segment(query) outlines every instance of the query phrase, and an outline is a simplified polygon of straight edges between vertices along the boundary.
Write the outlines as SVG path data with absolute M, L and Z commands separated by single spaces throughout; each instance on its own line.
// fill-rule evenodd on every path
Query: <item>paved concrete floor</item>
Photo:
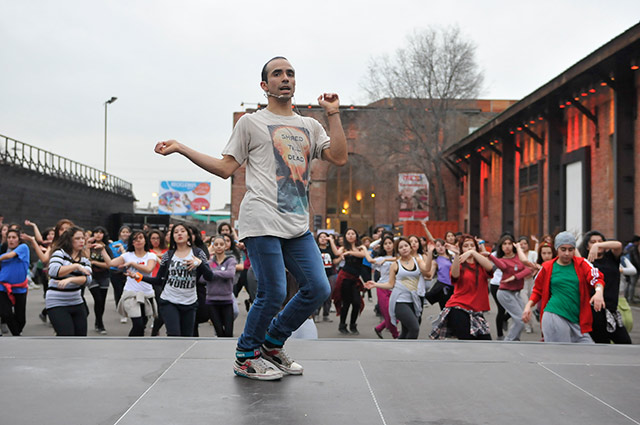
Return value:
M 332 323 L 320 321 L 317 325 L 319 338 L 360 339 L 378 339 L 373 329 L 379 322 L 379 318 L 375 315 L 373 310 L 375 303 L 375 291 L 373 291 L 373 301 L 365 300 L 365 308 L 358 320 L 359 336 L 349 335 L 341 335 L 338 331 L 338 319 L 333 312 L 331 315 Z M 27 301 L 27 323 L 22 336 L 54 336 L 53 328 L 48 324 L 42 323 L 38 316 L 44 305 L 41 289 L 30 290 Z M 120 319 L 115 310 L 112 288 L 110 288 L 104 318 L 105 326 L 108 332 L 107 336 L 127 336 L 131 326 L 130 322 L 125 324 L 120 323 Z M 419 339 L 427 339 L 431 329 L 431 321 L 437 318 L 440 310 L 438 306 L 431 306 L 425 309 Z M 247 295 L 244 289 L 240 294 L 238 302 L 240 313 L 234 324 L 234 336 L 239 336 L 245 323 L 247 313 L 244 304 Z M 93 298 L 88 291 L 84 296 L 91 311 L 88 321 L 89 327 L 88 336 L 102 336 L 94 331 Z M 631 333 L 631 337 L 634 344 L 640 343 L 640 308 L 632 306 L 636 325 Z M 495 314 L 496 308 L 493 300 L 490 296 L 491 311 L 485 315 L 489 323 L 493 340 L 497 337 L 495 330 Z M 540 337 L 539 325 L 536 321 L 533 327 L 535 333 L 528 334 L 523 332 L 521 336 L 522 341 L 539 341 Z M 209 324 L 201 324 L 199 328 L 201 337 L 215 337 L 214 327 Z M 387 339 L 391 339 L 391 335 L 385 330 L 382 335 Z M 150 328 L 148 327 L 145 335 L 150 335 Z
M 640 346 L 444 341 L 338 340 L 290 341 L 287 351 L 306 368 L 303 376 L 288 376 L 277 382 L 260 382 L 234 376 L 231 369 L 235 339 L 187 338 L 68 338 L 24 337 L 1 339 L 0 344 L 0 377 L 0 423 L 16 425 L 157 424 L 343 424 L 365 425 L 418 424 L 557 424 L 578 425 L 601 424 L 640 424 Z

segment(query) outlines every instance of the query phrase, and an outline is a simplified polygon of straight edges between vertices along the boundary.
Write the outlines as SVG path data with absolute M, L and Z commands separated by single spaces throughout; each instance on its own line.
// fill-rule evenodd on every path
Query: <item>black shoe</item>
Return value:
M 375 327 L 374 330 L 377 336 L 381 339 L 383 339 L 383 337 L 381 333 L 382 332 L 377 329 Z
M 359 335 L 359 331 L 358 331 L 356 326 L 354 325 L 352 326 L 350 326 L 350 333 L 354 335 Z
M 329 315 L 325 315 L 327 316 L 323 316 L 322 321 L 325 322 L 333 322 L 333 321 L 330 317 Z
M 40 319 L 43 323 L 47 323 L 47 318 L 42 312 L 38 314 Z
M 341 334 L 348 335 L 349 333 L 347 329 L 346 325 L 340 325 L 339 327 L 339 331 Z

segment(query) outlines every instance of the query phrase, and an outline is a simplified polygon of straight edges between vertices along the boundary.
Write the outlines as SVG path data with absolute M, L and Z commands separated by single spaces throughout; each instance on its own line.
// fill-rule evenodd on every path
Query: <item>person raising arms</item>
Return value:
M 283 347 L 289 337 L 328 297 L 330 289 L 319 250 L 309 229 L 309 207 L 308 192 L 312 159 L 322 159 L 340 167 L 347 162 L 347 143 L 340 119 L 339 98 L 336 93 L 325 93 L 318 97 L 318 103 L 326 112 L 329 131 L 329 136 L 317 120 L 296 114 L 293 109 L 293 98 L 296 86 L 296 73 L 290 62 L 282 56 L 271 58 L 262 68 L 260 86 L 268 100 L 267 107 L 251 114 L 245 114 L 238 121 L 220 159 L 196 151 L 174 140 L 163 141 L 156 144 L 155 151 L 160 155 L 181 154 L 206 171 L 226 179 L 246 162 L 246 193 L 240 207 L 239 220 L 239 235 L 245 245 L 258 282 L 256 299 L 248 314 L 244 330 L 238 340 L 233 370 L 236 375 L 259 380 L 277 380 L 288 374 L 302 374 L 304 368 L 289 357 Z M 301 288 L 281 311 L 281 306 L 286 296 L 286 278 L 285 267 L 293 274 Z

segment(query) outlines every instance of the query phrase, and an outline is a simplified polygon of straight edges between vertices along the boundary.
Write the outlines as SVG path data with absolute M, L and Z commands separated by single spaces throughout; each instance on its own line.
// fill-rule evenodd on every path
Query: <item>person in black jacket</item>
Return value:
M 208 280 L 214 277 L 208 263 L 208 255 L 201 249 L 195 246 L 192 241 L 192 233 L 189 228 L 182 224 L 177 224 L 171 229 L 169 251 L 162 257 L 159 270 L 156 277 L 140 277 L 144 281 L 156 285 L 163 285 L 163 290 L 158 301 L 160 314 L 164 320 L 168 336 L 193 336 L 198 304 L 198 299 L 195 285 L 201 276 Z

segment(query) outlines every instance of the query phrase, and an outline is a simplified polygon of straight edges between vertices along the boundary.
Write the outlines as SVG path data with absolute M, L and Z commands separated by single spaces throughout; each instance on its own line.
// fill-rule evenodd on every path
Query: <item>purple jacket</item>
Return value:
M 213 278 L 209 280 L 205 280 L 206 286 L 206 303 L 217 302 L 233 302 L 233 283 L 236 270 L 237 261 L 233 256 L 229 256 L 224 259 L 221 264 L 217 264 L 215 254 L 209 263 L 211 269 L 213 273 Z

